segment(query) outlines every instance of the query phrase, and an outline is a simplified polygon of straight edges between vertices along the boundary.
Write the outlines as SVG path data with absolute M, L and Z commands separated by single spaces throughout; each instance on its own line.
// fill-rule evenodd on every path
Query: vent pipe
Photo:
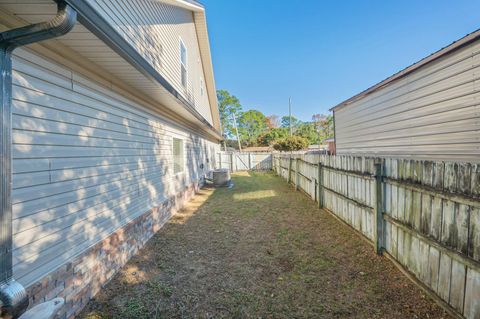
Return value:
M 0 306 L 3 314 L 8 314 L 14 318 L 18 317 L 28 308 L 28 297 L 23 286 L 14 280 L 13 275 L 12 251 L 13 247 L 12 234 L 12 202 L 11 198 L 12 186 L 12 159 L 11 155 L 12 143 L 12 125 L 11 121 L 12 115 L 11 109 L 12 87 L 12 52 L 18 47 L 53 38 L 66 34 L 73 28 L 76 22 L 76 11 L 63 1 L 57 1 L 57 14 L 52 20 L 10 30 L 0 33 L 0 87 L 1 91 L 0 98 L 0 223 Z

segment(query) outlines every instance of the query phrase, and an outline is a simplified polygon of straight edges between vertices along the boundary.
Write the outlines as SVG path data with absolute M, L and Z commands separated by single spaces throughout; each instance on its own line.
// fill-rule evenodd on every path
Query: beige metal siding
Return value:
M 205 119 L 212 125 L 212 116 L 205 84 L 201 84 L 201 79 L 205 79 L 193 15 L 191 11 L 154 0 L 89 0 L 89 2 L 134 48 L 161 74 L 189 101 L 190 101 Z M 182 85 L 181 80 L 180 47 L 180 38 L 187 48 L 187 59 L 188 80 L 186 89 Z M 202 92 L 201 85 L 203 86 L 203 95 Z
M 218 146 L 179 126 L 163 120 L 127 98 L 120 92 L 109 89 L 61 65 L 55 63 L 29 51 L 19 49 L 14 57 L 13 92 L 13 185 L 14 275 L 23 285 L 29 285 L 107 236 L 120 227 L 176 193 L 188 183 L 197 179 L 207 169 L 213 167 Z M 172 165 L 172 137 L 184 139 L 186 169 L 184 173 L 174 175 Z M 203 171 L 200 167 L 201 163 L 207 166 Z
M 396 156 L 445 160 L 480 161 L 480 108 L 479 104 L 480 54 L 480 43 L 477 42 L 427 65 L 411 74 L 386 86 L 347 106 L 335 111 L 335 120 L 337 154 L 355 154 Z

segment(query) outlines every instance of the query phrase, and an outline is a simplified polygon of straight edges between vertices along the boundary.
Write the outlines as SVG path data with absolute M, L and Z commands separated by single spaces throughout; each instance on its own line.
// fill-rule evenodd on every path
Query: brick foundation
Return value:
M 197 182 L 187 187 L 181 192 L 167 200 L 159 206 L 155 207 L 110 235 L 70 261 L 27 288 L 31 307 L 56 297 L 65 298 L 66 304 L 59 318 L 74 318 L 82 309 L 92 297 L 96 295 L 99 291 L 128 260 L 139 251 L 154 234 L 169 220 L 171 216 L 198 192 L 200 186 Z

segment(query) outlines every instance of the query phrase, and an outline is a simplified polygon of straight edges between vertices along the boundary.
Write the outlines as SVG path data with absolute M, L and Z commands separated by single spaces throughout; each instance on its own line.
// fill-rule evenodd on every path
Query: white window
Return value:
M 187 50 L 182 40 L 180 38 L 180 54 L 181 74 L 181 82 L 183 87 L 186 88 L 187 86 Z
M 176 174 L 184 171 L 184 151 L 183 140 L 177 138 L 173 138 L 173 156 L 174 174 Z

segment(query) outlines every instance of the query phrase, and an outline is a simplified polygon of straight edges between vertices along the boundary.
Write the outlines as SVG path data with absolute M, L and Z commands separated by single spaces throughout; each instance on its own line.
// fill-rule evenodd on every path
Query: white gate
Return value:
M 218 152 L 218 158 L 219 168 L 224 168 L 229 169 L 233 172 L 238 171 L 259 170 L 272 170 L 272 153 L 239 152 Z

